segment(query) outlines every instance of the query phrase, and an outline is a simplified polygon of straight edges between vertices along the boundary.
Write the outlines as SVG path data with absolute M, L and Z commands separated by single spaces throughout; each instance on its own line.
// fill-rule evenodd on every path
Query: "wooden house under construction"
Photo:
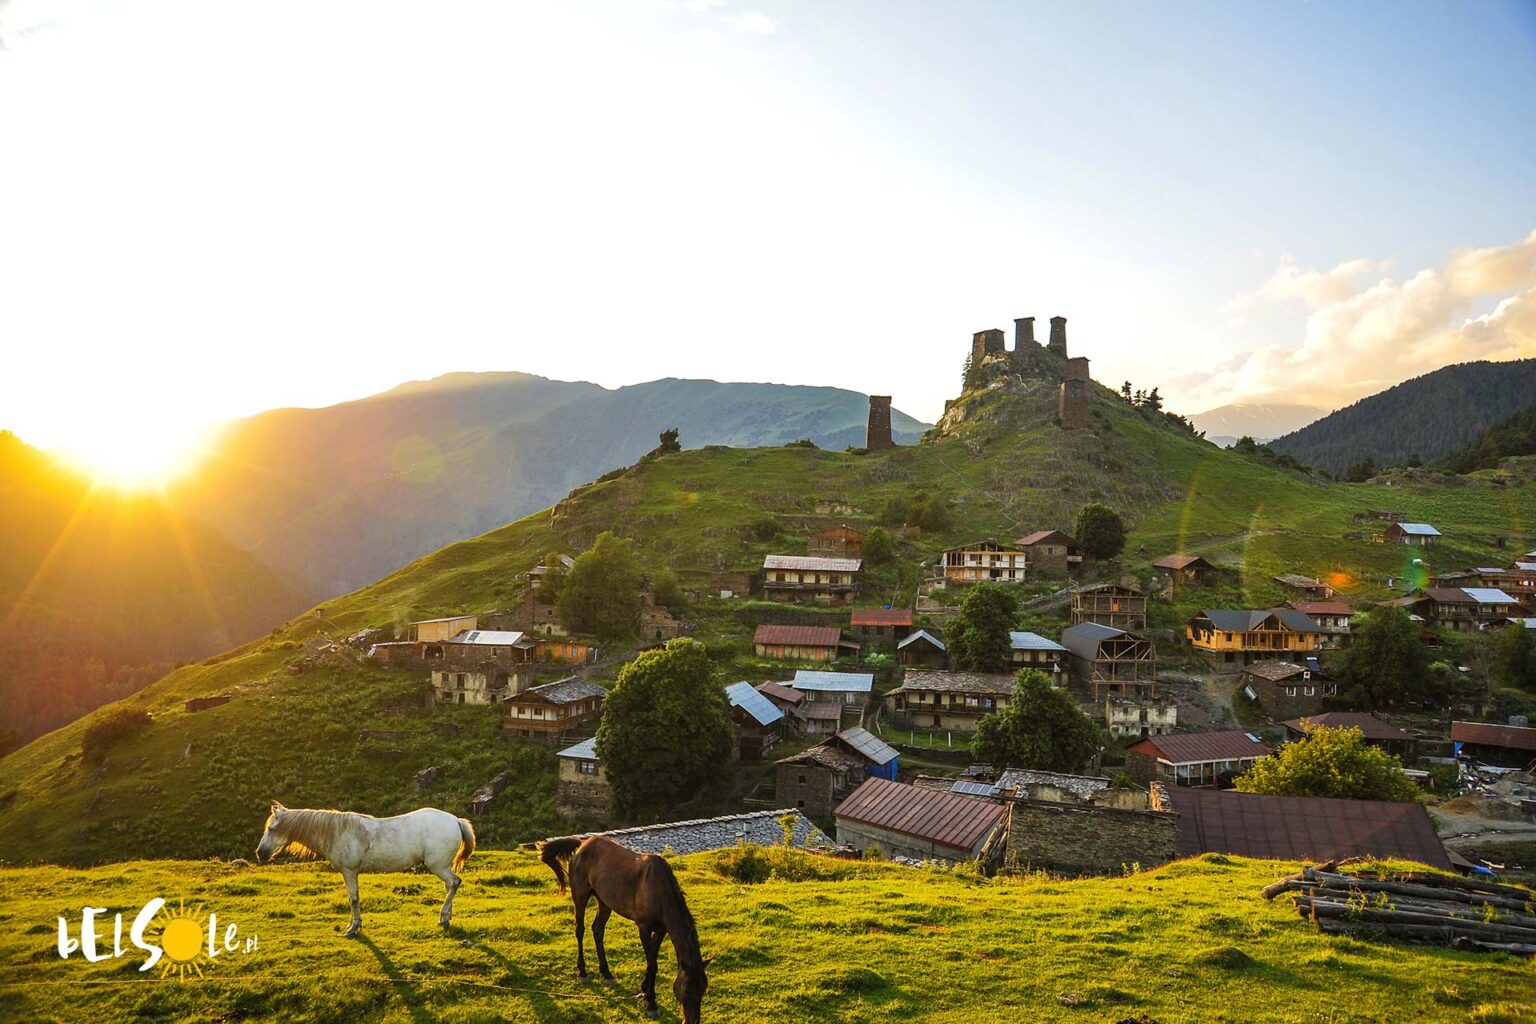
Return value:
M 1145 629 L 1147 621 L 1147 596 L 1138 588 L 1120 583 L 1103 583 L 1078 588 L 1072 592 L 1072 612 L 1074 625 L 1093 623 L 1123 630 Z
M 1062 643 L 1068 651 L 1071 677 L 1076 684 L 1089 687 L 1096 702 L 1111 694 L 1142 696 L 1155 696 L 1156 664 L 1155 646 L 1150 638 L 1121 629 L 1087 621 L 1062 632 Z

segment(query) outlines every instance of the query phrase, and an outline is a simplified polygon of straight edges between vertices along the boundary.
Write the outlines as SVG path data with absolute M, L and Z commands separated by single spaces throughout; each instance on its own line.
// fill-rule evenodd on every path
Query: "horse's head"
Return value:
M 674 994 L 682 1009 L 683 1024 L 700 1024 L 701 1004 L 708 986 L 706 971 L 708 960 L 703 960 L 690 969 L 681 970 L 674 983 Z
M 289 844 L 287 832 L 283 825 L 283 818 L 287 810 L 282 804 L 274 800 L 271 806 L 271 812 L 267 820 L 264 831 L 255 853 L 258 863 L 266 863 Z

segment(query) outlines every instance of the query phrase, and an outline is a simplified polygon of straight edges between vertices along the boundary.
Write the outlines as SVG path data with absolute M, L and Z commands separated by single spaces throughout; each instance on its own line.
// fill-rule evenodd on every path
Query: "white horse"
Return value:
M 423 808 L 383 819 L 362 813 L 321 809 L 290 809 L 274 801 L 255 857 L 264 864 L 281 851 L 323 857 L 343 875 L 353 916 L 345 937 L 355 937 L 362 927 L 358 886 L 358 873 L 407 871 L 422 866 L 445 883 L 446 897 L 440 915 L 440 926 L 449 927 L 453 901 L 462 879 L 455 873 L 475 851 L 476 841 L 471 822 L 439 809 Z

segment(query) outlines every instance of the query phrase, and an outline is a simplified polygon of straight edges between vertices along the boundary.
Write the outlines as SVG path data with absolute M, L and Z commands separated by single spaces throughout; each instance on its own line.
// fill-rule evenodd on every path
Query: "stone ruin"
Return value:
M 969 384 L 984 386 L 1013 375 L 1028 379 L 1049 380 L 1054 377 L 1061 381 L 1057 415 L 1063 429 L 1081 429 L 1090 425 L 1088 401 L 1091 379 L 1087 357 L 1069 357 L 1065 316 L 1050 317 L 1049 340 L 1043 345 L 1035 338 L 1035 317 L 1016 318 L 1013 350 L 1007 350 L 1004 331 L 994 328 L 974 333 L 971 346 Z

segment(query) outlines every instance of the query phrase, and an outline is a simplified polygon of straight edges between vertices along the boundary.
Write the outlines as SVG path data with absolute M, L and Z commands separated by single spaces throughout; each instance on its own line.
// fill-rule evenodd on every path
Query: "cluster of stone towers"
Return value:
M 1059 374 L 1061 379 L 1058 403 L 1058 419 L 1064 429 L 1077 429 L 1089 426 L 1088 398 L 1090 389 L 1089 359 L 1082 357 L 1070 357 L 1068 352 L 1065 317 L 1057 316 L 1050 319 L 1049 339 L 1043 347 L 1035 340 L 1035 317 L 1015 318 L 1015 338 L 1012 352 L 1006 350 L 1004 332 L 996 328 L 974 333 L 970 355 L 972 371 L 981 381 L 990 381 L 1003 374 L 1014 373 L 1027 378 L 1047 378 Z
M 991 357 L 1007 355 L 1004 331 L 995 328 L 974 333 L 971 354 L 972 366 L 979 367 Z M 1035 317 L 1015 318 L 1015 331 L 1014 352 L 1026 354 L 1040 348 L 1034 333 Z M 1067 359 L 1066 317 L 1057 316 L 1051 318 L 1049 340 L 1044 349 L 1063 359 Z

